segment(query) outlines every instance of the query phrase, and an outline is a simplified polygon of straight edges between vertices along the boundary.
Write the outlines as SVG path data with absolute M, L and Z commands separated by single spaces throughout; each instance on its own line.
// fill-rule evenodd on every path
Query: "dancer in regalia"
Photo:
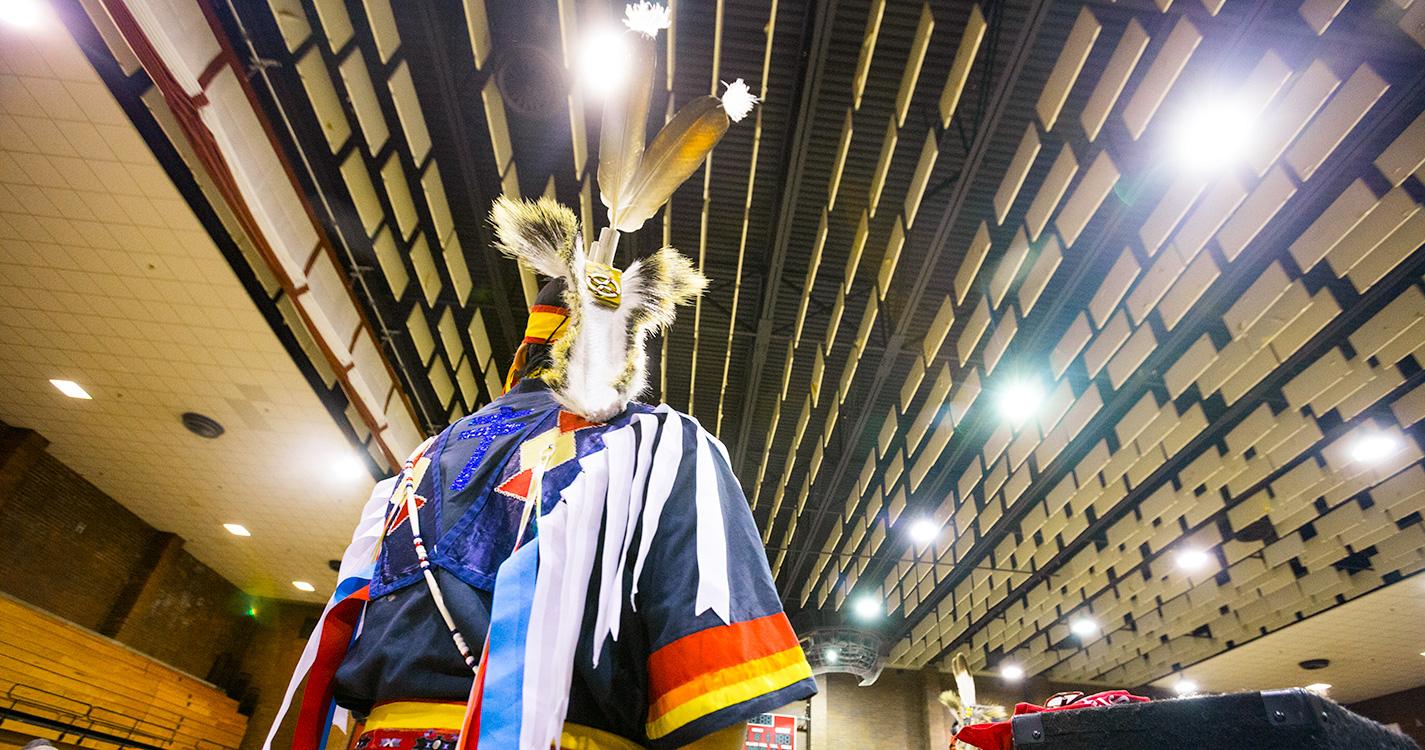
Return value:
M 729 125 L 756 102 L 739 80 L 721 100 L 707 96 L 686 105 L 645 149 L 644 135 L 657 29 L 666 25 L 666 11 L 643 2 L 631 7 L 629 39 L 639 75 L 623 101 L 606 104 L 598 179 L 611 224 L 586 251 L 574 213 L 552 201 L 498 201 L 492 215 L 501 251 L 553 279 L 541 290 L 503 396 L 421 445 L 398 477 L 379 483 L 345 557 L 337 589 L 302 660 L 287 697 L 307 678 L 293 750 L 322 750 L 327 728 L 353 710 L 361 721 L 356 750 L 482 750 L 742 748 L 747 719 L 815 693 L 811 672 L 780 604 L 752 516 L 722 445 L 689 416 L 632 400 L 645 388 L 644 340 L 673 322 L 674 307 L 699 295 L 707 282 L 686 258 L 667 247 L 621 271 L 611 266 L 619 233 L 636 231 L 699 166 Z

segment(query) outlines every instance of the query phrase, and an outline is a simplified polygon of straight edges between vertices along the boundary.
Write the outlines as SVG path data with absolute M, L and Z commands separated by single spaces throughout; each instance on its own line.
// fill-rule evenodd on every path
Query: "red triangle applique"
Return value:
M 495 488 L 500 492 L 522 500 L 527 500 L 532 483 L 533 475 L 533 469 L 524 469 Z
M 558 419 L 558 425 L 560 433 L 563 434 L 590 427 L 598 426 L 600 423 L 593 422 L 589 421 L 578 415 L 567 411 L 560 411 Z

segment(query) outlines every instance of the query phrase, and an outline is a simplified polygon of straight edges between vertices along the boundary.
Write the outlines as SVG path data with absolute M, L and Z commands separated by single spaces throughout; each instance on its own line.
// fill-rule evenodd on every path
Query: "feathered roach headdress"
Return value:
M 707 95 L 686 104 L 645 147 L 645 132 L 652 84 L 657 30 L 668 27 L 669 13 L 658 5 L 642 2 L 627 7 L 625 39 L 634 78 L 621 96 L 609 101 L 604 108 L 597 177 L 603 204 L 608 208 L 609 225 L 586 251 L 574 212 L 548 198 L 528 202 L 499 198 L 491 214 L 501 251 L 537 272 L 564 281 L 564 301 L 569 317 L 565 332 L 553 343 L 549 362 L 540 373 L 564 408 L 594 421 L 605 421 L 616 415 L 646 387 L 644 343 L 648 336 L 669 326 L 675 318 L 674 308 L 701 294 L 708 281 L 688 259 L 668 246 L 622 270 L 611 266 L 620 233 L 636 231 L 664 205 L 676 188 L 696 171 L 733 121 L 742 119 L 756 102 L 741 78 L 729 86 L 721 99 Z

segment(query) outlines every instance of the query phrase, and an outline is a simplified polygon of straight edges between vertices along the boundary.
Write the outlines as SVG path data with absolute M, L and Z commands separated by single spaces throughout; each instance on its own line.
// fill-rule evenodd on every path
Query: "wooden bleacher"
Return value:
M 176 750 L 237 750 L 247 725 L 247 718 L 238 713 L 238 703 L 210 684 L 144 656 L 111 640 L 0 594 L 0 729 L 105 750 L 121 747 L 145 746 Z M 33 717 L 28 722 L 14 717 L 17 713 Z M 112 739 L 104 740 L 82 734 L 105 735 Z M 48 728 L 34 721 L 50 722 Z

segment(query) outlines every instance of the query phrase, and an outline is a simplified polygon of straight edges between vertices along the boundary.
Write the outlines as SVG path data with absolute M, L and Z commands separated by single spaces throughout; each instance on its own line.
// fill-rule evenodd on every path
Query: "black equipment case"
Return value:
M 1015 750 L 1391 750 L 1420 750 L 1415 741 L 1304 689 L 1298 689 L 1205 696 L 1020 715 L 1011 718 Z

